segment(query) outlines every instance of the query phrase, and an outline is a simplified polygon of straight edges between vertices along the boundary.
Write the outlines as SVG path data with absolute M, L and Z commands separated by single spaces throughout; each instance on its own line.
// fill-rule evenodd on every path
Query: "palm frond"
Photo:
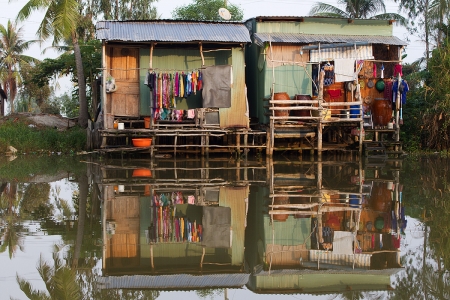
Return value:
M 349 17 L 348 13 L 340 9 L 339 8 L 329 4 L 321 2 L 317 2 L 317 3 L 313 5 L 309 13 L 309 15 L 314 16 L 318 16 L 337 17 L 347 18 Z
M 406 26 L 407 24 L 407 20 L 402 16 L 398 14 L 394 13 L 383 13 L 385 14 L 381 14 L 373 16 L 372 19 L 389 20 L 393 20 L 397 21 L 394 23 L 397 25 Z
M 16 276 L 16 280 L 19 286 L 19 287 L 30 300 L 51 300 L 50 296 L 49 296 L 44 292 L 37 290 L 35 290 L 29 282 L 22 278 L 17 275 Z

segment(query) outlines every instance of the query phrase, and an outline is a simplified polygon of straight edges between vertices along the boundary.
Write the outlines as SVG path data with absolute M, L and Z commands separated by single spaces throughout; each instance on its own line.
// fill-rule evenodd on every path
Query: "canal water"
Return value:
M 450 299 L 450 225 L 449 160 L 438 157 L 366 161 L 303 161 L 295 156 L 282 156 L 271 159 L 197 158 L 164 158 L 152 160 L 135 159 L 113 160 L 105 158 L 51 156 L 4 158 L 0 162 L 0 299 L 43 299 L 42 294 L 57 299 L 122 299 L 404 299 Z

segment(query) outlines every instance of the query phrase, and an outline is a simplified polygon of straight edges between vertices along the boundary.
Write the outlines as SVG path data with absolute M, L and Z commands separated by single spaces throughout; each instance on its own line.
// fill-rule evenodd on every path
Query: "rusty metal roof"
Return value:
M 254 39 L 256 44 L 262 47 L 265 42 L 280 43 L 302 44 L 321 43 L 343 43 L 366 42 L 374 44 L 396 45 L 401 46 L 406 46 L 407 43 L 394 36 L 366 35 L 348 35 L 312 34 L 290 33 L 254 33 Z
M 250 274 L 240 273 L 236 273 L 234 274 L 215 274 L 196 276 L 187 274 L 165 275 L 154 276 L 148 275 L 116 276 L 100 277 L 99 282 L 105 289 L 130 288 L 141 288 L 164 289 L 191 289 L 195 288 L 234 287 L 241 287 L 248 283 Z
M 231 22 L 205 22 L 187 21 L 165 20 L 154 20 L 152 21 L 99 21 L 96 25 L 96 35 L 98 40 L 115 41 L 138 42 L 147 42 L 151 41 L 162 42 L 196 42 L 200 41 L 205 42 L 246 43 L 251 42 L 248 30 L 243 23 Z

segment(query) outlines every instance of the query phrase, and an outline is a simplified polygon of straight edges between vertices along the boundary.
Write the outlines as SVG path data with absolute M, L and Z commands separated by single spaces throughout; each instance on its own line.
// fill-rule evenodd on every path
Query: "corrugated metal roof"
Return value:
M 389 276 L 393 275 L 405 269 L 400 268 L 396 268 L 377 270 L 370 270 L 358 268 L 359 269 L 345 268 L 340 269 L 322 269 L 318 270 L 306 269 L 282 269 L 267 271 L 262 270 L 252 276 L 275 276 L 290 275 L 294 276 L 297 275 L 301 276 L 311 274 L 324 274 L 328 275 L 351 274 L 358 274 L 362 276 L 367 275 L 382 275 Z
M 115 41 L 142 42 L 154 41 L 161 42 L 193 42 L 197 41 L 250 43 L 251 42 L 248 30 L 245 25 L 241 23 L 209 22 L 163 21 L 156 21 L 99 21 L 96 25 L 96 35 L 98 40 Z
M 407 43 L 394 36 L 361 35 L 338 35 L 316 34 L 283 33 L 254 33 L 255 43 L 260 46 L 263 46 L 265 42 L 280 43 L 305 44 L 314 43 L 343 43 L 364 42 L 368 42 L 374 44 L 380 44 L 393 45 L 406 46 Z
M 103 287 L 107 289 L 130 288 L 166 289 L 191 289 L 195 288 L 230 287 L 241 287 L 248 283 L 250 274 L 237 273 L 235 274 L 222 274 L 204 275 L 198 276 L 186 274 L 168 275 L 153 276 L 147 275 L 119 276 L 100 277 L 98 280 Z

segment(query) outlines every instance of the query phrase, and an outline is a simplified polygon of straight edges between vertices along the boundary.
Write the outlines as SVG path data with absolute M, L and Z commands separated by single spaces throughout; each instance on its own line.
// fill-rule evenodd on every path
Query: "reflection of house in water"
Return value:
M 265 168 L 260 166 L 239 168 L 239 163 L 233 165 L 228 160 L 208 161 L 199 165 L 199 161 L 178 161 L 162 160 L 150 168 L 134 166 L 125 168 L 108 166 L 102 167 L 103 208 L 104 228 L 103 276 L 100 280 L 109 288 L 191 289 L 221 287 L 241 287 L 247 283 L 249 275 L 244 269 L 244 247 L 249 189 L 249 182 L 255 182 L 260 169 L 265 176 Z
M 301 162 L 296 164 L 297 173 L 292 174 L 293 167 L 274 162 L 268 167 L 271 180 L 267 191 L 252 195 L 250 199 L 248 230 L 254 233 L 248 235 L 246 241 L 246 258 L 250 266 L 252 275 L 247 286 L 255 292 L 264 293 L 301 291 L 306 292 L 338 292 L 348 290 L 382 290 L 391 289 L 389 277 L 400 269 L 400 233 L 402 224 L 401 187 L 398 176 L 382 177 L 379 170 L 362 170 L 361 165 L 342 162 Z

